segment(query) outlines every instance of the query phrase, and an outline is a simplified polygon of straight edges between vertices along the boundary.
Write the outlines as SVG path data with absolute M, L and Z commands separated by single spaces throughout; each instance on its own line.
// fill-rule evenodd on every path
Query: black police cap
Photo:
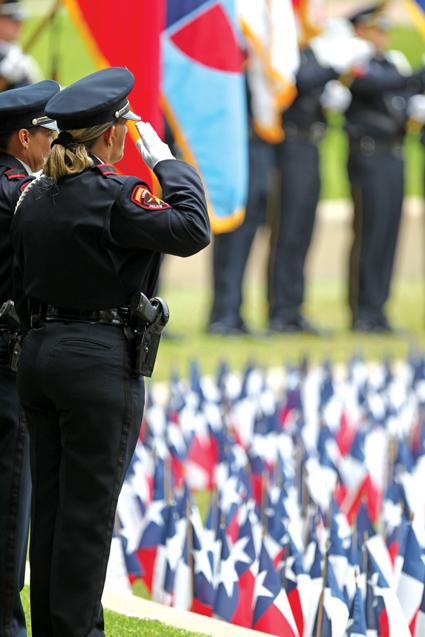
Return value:
M 59 129 L 64 130 L 86 128 L 110 122 L 120 118 L 139 121 L 140 117 L 130 111 L 128 96 L 135 83 L 133 74 L 127 69 L 123 67 L 112 67 L 98 71 L 75 82 L 50 99 L 45 109 L 46 115 L 57 121 Z
M 56 129 L 55 123 L 49 118 L 45 116 L 44 110 L 47 103 L 52 97 L 60 91 L 60 87 L 57 82 L 50 80 L 45 80 L 34 84 L 19 88 L 4 91 L 0 93 L 0 133 L 38 126 Z
M 383 2 L 375 3 L 355 12 L 348 18 L 354 27 L 361 25 L 368 26 L 376 26 L 384 29 L 388 29 L 390 25 L 388 18 L 382 14 L 386 5 L 385 0 Z
M 0 4 L 0 16 L 7 16 L 15 20 L 22 21 L 25 17 L 25 12 L 22 6 L 22 3 L 18 0 L 3 0 Z

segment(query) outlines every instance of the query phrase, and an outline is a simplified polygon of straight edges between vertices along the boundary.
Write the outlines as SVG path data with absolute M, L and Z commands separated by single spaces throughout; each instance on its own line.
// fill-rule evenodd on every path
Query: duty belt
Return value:
M 351 138 L 349 143 L 350 145 L 350 152 L 359 152 L 365 155 L 372 155 L 376 152 L 389 152 L 397 157 L 403 157 L 403 144 L 401 140 L 392 139 L 388 140 L 375 138 L 366 135 L 359 138 Z
M 318 144 L 324 137 L 326 133 L 326 124 L 319 121 L 317 122 L 313 122 L 310 126 L 302 127 L 292 122 L 284 122 L 285 140 L 299 140 L 306 141 L 313 144 Z
M 8 321 L 1 319 L 0 320 L 0 333 L 5 331 L 9 332 L 12 330 L 11 326 Z
M 62 322 L 82 322 L 92 324 L 98 324 L 116 326 L 120 327 L 129 325 L 129 312 L 128 307 L 124 307 L 96 310 L 77 310 L 65 308 L 59 308 L 49 304 L 42 303 L 38 306 L 31 307 L 31 326 L 35 327 L 41 322 L 51 322 L 55 321 Z

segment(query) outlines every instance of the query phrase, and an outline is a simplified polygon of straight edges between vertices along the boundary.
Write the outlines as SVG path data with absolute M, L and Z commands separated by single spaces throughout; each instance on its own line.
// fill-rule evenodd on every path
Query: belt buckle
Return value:
M 374 153 L 376 149 L 376 144 L 375 140 L 371 137 L 367 136 L 364 136 L 360 138 L 360 150 L 366 154 L 370 155 Z

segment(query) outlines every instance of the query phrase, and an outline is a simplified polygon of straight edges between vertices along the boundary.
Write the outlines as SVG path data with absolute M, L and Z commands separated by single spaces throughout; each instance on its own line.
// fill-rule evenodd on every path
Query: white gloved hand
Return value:
M 163 142 L 150 124 L 146 122 L 137 122 L 136 127 L 141 138 L 136 143 L 137 147 L 144 161 L 151 170 L 161 161 L 168 159 L 175 159 L 168 145 Z
M 425 95 L 419 94 L 411 97 L 408 102 L 407 113 L 410 118 L 416 121 L 421 124 L 425 124 Z
M 350 90 L 343 84 L 337 80 L 332 80 L 327 82 L 320 97 L 320 103 L 324 109 L 337 113 L 344 113 L 350 105 L 352 98 Z
M 373 46 L 368 42 L 359 38 L 350 36 L 326 38 L 322 36 L 311 40 L 311 47 L 318 61 L 321 66 L 330 67 L 340 74 L 347 72 L 353 67 L 367 63 L 373 54 Z
M 10 46 L 8 52 L 0 63 L 0 76 L 4 77 L 10 84 L 16 84 L 26 80 L 33 82 L 39 81 L 41 75 L 38 67 L 32 57 L 24 54 L 18 46 Z

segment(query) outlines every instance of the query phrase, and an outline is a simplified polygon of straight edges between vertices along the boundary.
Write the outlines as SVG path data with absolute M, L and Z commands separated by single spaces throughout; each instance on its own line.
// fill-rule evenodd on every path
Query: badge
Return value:
M 135 204 L 144 209 L 149 210 L 155 211 L 159 211 L 171 208 L 171 206 L 154 195 L 147 189 L 140 185 L 136 185 L 131 194 L 131 199 Z

